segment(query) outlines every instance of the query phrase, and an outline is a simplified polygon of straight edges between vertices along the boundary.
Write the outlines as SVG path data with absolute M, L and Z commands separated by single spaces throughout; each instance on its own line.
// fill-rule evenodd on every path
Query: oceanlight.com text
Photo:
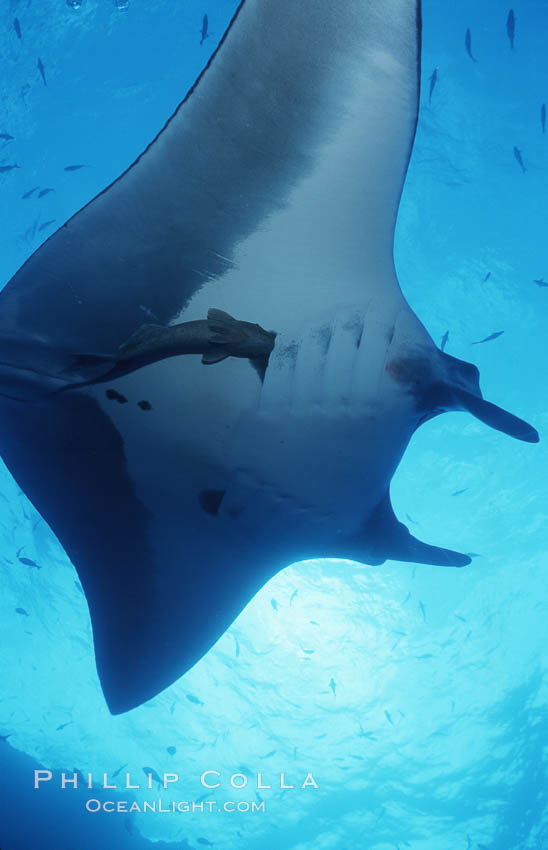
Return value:
M 266 801 L 227 801 L 223 802 L 211 801 L 173 801 L 169 802 L 160 800 L 144 801 L 140 803 L 133 801 L 100 801 L 96 799 L 88 799 L 85 806 L 86 810 L 92 814 L 100 811 L 108 813 L 143 813 L 147 812 L 158 813 L 230 813 L 242 814 L 251 813 L 266 813 Z

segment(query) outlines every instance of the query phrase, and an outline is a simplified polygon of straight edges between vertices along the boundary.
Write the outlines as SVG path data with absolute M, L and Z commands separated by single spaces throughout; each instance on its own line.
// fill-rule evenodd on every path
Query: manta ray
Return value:
M 402 295 L 393 260 L 394 228 L 418 117 L 421 24 L 419 0 L 243 0 L 211 61 L 156 139 L 124 174 L 63 225 L 25 262 L 0 295 L 0 452 L 13 476 L 55 533 L 78 572 L 89 607 L 99 679 L 111 713 L 125 712 L 152 698 L 190 669 L 213 645 L 265 583 L 288 564 L 317 557 L 335 557 L 377 566 L 387 559 L 451 567 L 469 564 L 468 556 L 415 539 L 393 514 L 389 484 L 411 437 L 421 424 L 447 410 L 466 410 L 486 424 L 520 440 L 537 442 L 537 432 L 527 423 L 482 398 L 477 367 L 441 352 Z

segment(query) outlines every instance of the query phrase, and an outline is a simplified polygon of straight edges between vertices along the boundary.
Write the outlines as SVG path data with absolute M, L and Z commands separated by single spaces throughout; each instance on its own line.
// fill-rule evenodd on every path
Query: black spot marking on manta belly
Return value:
M 107 389 L 106 392 L 106 397 L 110 400 L 115 400 L 122 404 L 127 403 L 128 399 L 124 396 L 113 389 Z
M 199 493 L 199 502 L 203 510 L 207 513 L 213 516 L 217 515 L 223 498 L 225 494 L 226 490 L 204 490 Z
M 152 410 L 152 406 L 150 402 L 146 400 L 142 400 L 137 402 L 137 405 L 143 410 L 148 411 Z

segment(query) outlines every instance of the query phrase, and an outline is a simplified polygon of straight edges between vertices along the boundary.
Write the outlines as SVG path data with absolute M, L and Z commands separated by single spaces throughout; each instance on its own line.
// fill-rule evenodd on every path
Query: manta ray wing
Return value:
M 243 1 L 214 57 L 165 128 L 129 170 L 53 234 L 29 259 L 2 292 L 2 326 L 46 338 L 53 346 L 103 354 L 116 350 L 144 321 L 142 305 L 162 323 L 175 319 L 207 282 L 217 282 L 221 292 L 238 292 L 231 302 L 260 322 L 277 321 L 289 312 L 281 294 L 293 292 L 291 308 L 305 315 L 316 299 L 322 306 L 361 298 L 381 267 L 381 285 L 398 287 L 391 267 L 393 230 L 417 118 L 419 46 L 418 13 L 416 0 L 390 0 L 388 7 L 377 0 L 348 0 L 335 9 L 326 2 Z
M 9 469 L 58 536 L 77 569 L 88 602 L 92 623 L 97 667 L 107 703 L 113 713 L 123 712 L 155 696 L 192 666 L 213 645 L 255 593 L 276 570 L 266 560 L 251 571 L 241 549 L 227 567 L 220 559 L 221 553 L 201 542 L 212 528 L 197 528 L 197 537 L 181 550 L 176 513 L 172 507 L 160 528 L 154 529 L 154 517 L 135 492 L 120 433 L 93 398 L 77 392 L 59 397 L 54 403 L 28 405 L 23 416 L 18 402 L 4 402 L 1 448 Z M 201 510 L 206 522 L 213 519 Z M 163 539 L 158 547 L 155 532 Z

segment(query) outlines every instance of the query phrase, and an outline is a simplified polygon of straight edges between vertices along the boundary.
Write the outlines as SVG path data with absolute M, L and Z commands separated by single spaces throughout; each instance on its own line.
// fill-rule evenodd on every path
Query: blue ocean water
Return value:
M 325 561 L 293 565 L 267 584 L 203 661 L 155 700 L 125 715 L 111 717 L 97 683 L 87 607 L 74 571 L 56 539 L 4 468 L 1 473 L 0 708 L 0 742 L 0 848 L 69 850 L 160 846 L 285 849 L 542 850 L 548 846 L 546 743 L 548 729 L 545 633 L 548 603 L 545 569 L 547 502 L 546 289 L 533 281 L 548 279 L 546 248 L 547 146 L 539 113 L 548 96 L 545 44 L 548 16 L 544 2 L 515 2 L 516 34 L 512 50 L 505 30 L 509 7 L 497 2 L 442 4 L 424 2 L 423 89 L 418 134 L 398 220 L 396 255 L 399 278 L 408 301 L 438 343 L 448 331 L 446 351 L 480 367 L 484 396 L 532 422 L 542 434 L 539 446 L 517 443 L 459 412 L 427 422 L 414 437 L 391 488 L 397 514 L 418 537 L 474 554 L 471 566 L 461 571 L 388 562 L 380 568 Z M 0 141 L 0 165 L 21 165 L 1 175 L 0 276 L 5 282 L 47 235 L 131 164 L 164 124 L 207 60 L 235 10 L 234 0 L 176 2 L 85 0 L 75 9 L 61 0 L 6 0 L 1 19 L 2 93 L 0 131 L 15 138 Z M 199 778 L 206 770 L 219 771 L 221 787 L 205 799 L 265 804 L 265 811 L 104 814 L 86 812 L 86 799 L 192 801 L 205 794 Z M 144 768 L 181 774 L 169 789 L 100 790 L 103 773 L 145 785 Z M 60 772 L 93 773 L 94 789 L 59 790 Z M 53 780 L 36 791 L 32 786 L 35 767 L 52 770 Z M 232 773 L 249 777 L 248 787 L 236 792 L 229 783 Z M 35 186 L 55 189 L 41 197 L 21 198 Z M 207 11 L 211 36 L 200 46 L 200 30 Z M 310 772 L 319 787 L 299 788 Z M 504 334 L 479 346 L 472 344 L 500 330 Z M 281 772 L 296 789 L 279 789 Z M 474 63 L 464 48 L 469 27 Z M 430 77 L 437 68 L 437 80 L 429 103 Z M 40 565 L 41 570 L 21 563 L 18 554 Z M 273 789 L 257 789 L 257 773 Z M 525 173 L 514 156 L 520 150 Z

